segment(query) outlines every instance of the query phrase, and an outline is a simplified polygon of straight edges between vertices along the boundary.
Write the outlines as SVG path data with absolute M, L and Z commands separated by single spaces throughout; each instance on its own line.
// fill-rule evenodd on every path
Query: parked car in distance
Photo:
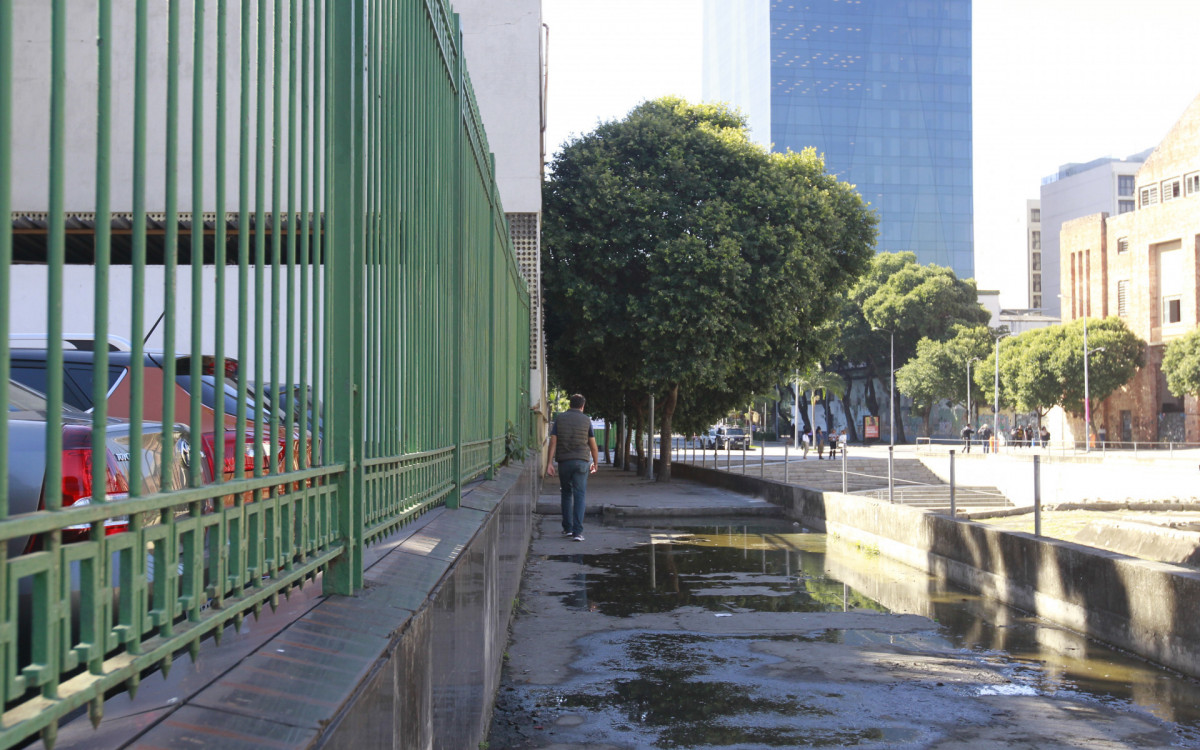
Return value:
M 46 435 L 52 423 L 48 416 L 48 405 L 44 395 L 9 379 L 9 448 L 8 453 L 9 513 L 13 516 L 45 509 Z M 190 437 L 186 427 L 174 424 L 170 431 L 164 431 L 160 422 L 142 423 L 141 495 L 184 488 L 188 482 L 188 463 L 191 459 Z M 59 421 L 62 432 L 62 455 L 61 504 L 63 508 L 90 504 L 94 495 L 93 474 L 92 415 L 65 405 Z M 105 427 L 107 501 L 116 504 L 129 497 L 129 468 L 133 457 L 130 450 L 130 422 L 110 418 Z M 7 550 L 10 559 L 38 547 L 39 540 L 26 537 L 8 539 Z M 63 543 L 86 541 L 90 536 L 90 526 L 69 527 L 63 534 Z M 115 515 L 104 522 L 106 534 L 119 533 L 128 529 L 128 516 Z M 168 483 L 162 485 L 162 464 L 169 461 Z M 145 515 L 145 524 L 157 523 L 159 513 Z
M 62 430 L 61 467 L 61 507 L 65 509 L 93 504 L 99 489 L 94 487 L 93 416 L 67 405 L 53 420 L 45 396 L 10 378 L 8 406 L 8 498 L 10 518 L 46 510 L 46 474 L 53 458 L 46 455 L 47 432 L 52 429 Z M 130 495 L 130 466 L 136 459 L 141 469 L 140 496 L 187 488 L 192 450 L 187 427 L 176 424 L 166 429 L 158 422 L 143 422 L 140 456 L 133 456 L 130 447 L 131 424 L 125 420 L 108 419 L 104 426 L 105 501 L 111 505 L 111 514 L 102 521 L 105 537 L 127 533 L 131 519 L 121 508 Z M 18 670 L 29 664 L 35 637 L 35 594 L 34 575 L 13 575 L 8 584 L 18 593 L 16 640 Z M 69 607 L 72 644 L 78 639 L 82 598 L 82 563 L 74 559 L 63 568 L 70 579 L 70 597 L 62 601 Z M 10 537 L 5 544 L 9 561 L 46 549 L 45 535 Z M 93 539 L 91 523 L 67 525 L 60 534 L 64 548 Z M 112 551 L 108 572 L 114 582 L 122 581 L 121 568 L 124 553 Z M 147 581 L 154 581 L 154 542 L 148 542 L 145 551 Z M 139 514 L 143 528 L 161 523 L 162 513 L 156 510 Z M 176 518 L 191 514 L 187 504 L 174 507 Z M 120 583 L 116 585 L 112 613 L 116 617 Z M 209 500 L 201 510 L 207 514 L 216 506 Z M 204 470 L 201 480 L 207 483 L 212 477 Z M 164 462 L 167 466 L 165 482 L 163 475 Z
M 256 412 L 254 400 L 248 395 L 245 409 L 246 421 L 240 430 L 237 421 L 239 367 L 236 360 L 227 358 L 219 368 L 215 357 L 205 356 L 201 362 L 201 382 L 198 388 L 191 382 L 191 356 L 175 356 L 174 423 L 190 424 L 191 394 L 197 391 L 201 401 L 201 426 L 197 441 L 211 477 L 219 473 L 214 465 L 217 424 L 216 406 L 219 400 L 223 403 L 224 465 L 222 474 L 227 480 L 235 475 L 235 456 L 241 455 L 246 476 L 254 475 L 256 449 L 253 433 Z M 63 351 L 63 397 L 65 403 L 84 411 L 93 409 L 95 351 L 89 342 L 71 339 Z M 132 352 L 120 349 L 108 351 L 107 411 L 109 416 L 129 418 L 132 410 Z M 49 381 L 46 348 L 12 347 L 11 352 L 11 377 L 37 391 L 45 392 Z M 143 355 L 143 417 L 153 419 L 162 417 L 166 354 L 146 351 Z M 280 434 L 275 442 L 277 465 L 283 466 L 286 436 Z M 267 424 L 273 415 L 271 403 L 263 403 L 262 420 Z M 259 474 L 270 468 L 271 452 L 261 451 L 264 467 Z M 294 451 L 299 451 L 298 436 L 293 434 Z M 277 414 L 281 426 L 284 421 L 282 414 Z
M 750 443 L 750 439 L 745 429 L 740 427 L 720 426 L 715 429 L 715 441 L 717 450 L 722 450 L 727 448 L 734 449 L 748 450 Z

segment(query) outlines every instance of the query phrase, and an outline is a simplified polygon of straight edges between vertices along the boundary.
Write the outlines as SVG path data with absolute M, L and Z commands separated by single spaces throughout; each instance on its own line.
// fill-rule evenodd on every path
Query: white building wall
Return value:
M 13 210 L 17 213 L 40 213 L 48 210 L 51 65 L 51 4 L 45 0 L 14 0 L 14 77 Z M 67 18 L 65 125 L 65 208 L 68 213 L 89 213 L 94 210 L 97 136 L 97 3 L 70 2 Z M 158 41 L 151 45 L 147 68 L 147 119 L 144 144 L 147 155 L 146 204 L 149 211 L 163 211 L 168 176 L 175 181 L 179 211 L 189 213 L 192 207 L 192 132 L 193 19 L 191 3 L 184 3 L 179 25 L 177 168 L 168 174 L 165 161 L 167 134 L 167 73 L 166 44 Z M 113 213 L 132 212 L 133 186 L 135 39 L 135 0 L 114 0 L 112 37 L 113 77 L 110 202 Z M 205 212 L 215 211 L 216 57 L 217 19 L 215 3 L 209 3 L 205 17 L 203 63 L 206 83 L 202 98 L 204 121 L 202 128 Z M 253 111 L 244 117 L 239 108 L 241 86 L 240 13 L 228 14 L 227 73 L 227 179 L 231 188 L 237 184 L 239 156 L 239 132 L 243 120 L 257 122 Z M 267 175 L 265 199 L 270 203 L 273 168 L 273 59 L 267 58 L 268 76 L 262 95 L 266 97 L 265 141 L 259 146 L 256 123 L 251 125 L 248 149 L 252 167 L 261 149 Z M 148 3 L 148 32 L 153 40 L 167 39 L 167 2 Z M 277 144 L 282 155 L 282 187 L 288 183 L 286 126 Z M 252 4 L 252 55 L 257 56 L 257 4 Z M 273 6 L 262 22 L 270 40 L 275 33 Z M 283 112 L 290 106 L 291 86 L 286 80 L 281 89 Z M 257 107 L 258 81 L 251 76 L 251 111 Z M 237 210 L 238 190 L 230 189 L 227 210 Z M 280 21 L 284 35 L 291 35 L 286 14 Z M 284 56 L 283 69 L 287 72 L 292 62 Z M 254 202 L 254 182 L 252 178 L 249 199 Z
M 751 139 L 769 149 L 771 145 L 770 60 L 770 5 L 768 0 L 705 0 L 703 20 L 703 56 L 702 98 L 707 102 L 725 102 L 740 110 L 749 120 Z
M 1069 167 L 1064 167 L 1056 179 L 1050 178 L 1041 186 L 1042 252 L 1043 309 L 1047 315 L 1061 315 L 1060 299 L 1056 296 L 1061 293 L 1060 245 L 1059 236 L 1063 222 L 1102 212 L 1115 216 L 1120 213 L 1118 200 L 1133 200 L 1135 196 L 1118 196 L 1118 176 L 1123 175 L 1136 175 L 1144 161 L 1145 154 L 1119 161 L 1114 160 L 1068 175 Z
M 530 399 L 532 407 L 548 418 L 540 265 L 541 189 L 543 179 L 545 116 L 546 50 L 540 0 L 457 0 L 452 4 L 460 16 L 465 55 L 477 102 L 487 135 L 489 147 L 495 156 L 496 178 L 521 270 L 529 285 L 531 298 L 531 352 Z

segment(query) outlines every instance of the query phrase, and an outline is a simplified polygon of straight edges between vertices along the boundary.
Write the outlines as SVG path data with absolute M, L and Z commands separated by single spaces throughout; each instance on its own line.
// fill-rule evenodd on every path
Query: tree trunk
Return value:
M 646 453 L 644 444 L 646 412 L 645 404 L 639 403 L 636 410 L 635 431 L 635 447 L 638 459 L 637 464 L 637 472 L 638 476 L 645 476 L 647 472 Z
M 612 460 L 609 450 L 610 423 L 607 417 L 604 422 L 603 441 L 604 446 L 603 450 L 604 462 L 611 464 Z
M 623 430 L 619 421 L 616 428 L 616 437 L 614 449 L 613 464 L 614 467 L 619 469 L 623 467 L 622 443 Z
M 847 376 L 843 376 L 846 386 L 844 394 L 841 401 L 846 419 L 847 427 L 847 442 L 852 443 L 859 443 L 859 438 L 856 428 L 855 419 L 850 406 L 850 398 L 852 393 L 853 379 Z
M 876 417 L 880 417 L 880 410 L 877 393 L 875 387 L 875 377 L 869 374 L 864 383 L 864 401 L 870 415 Z
M 905 434 L 903 421 L 899 416 L 898 397 L 895 402 L 890 405 L 895 423 L 895 428 L 897 435 L 895 441 L 898 444 L 906 444 L 907 440 Z
M 669 389 L 663 401 L 660 432 L 661 457 L 656 478 L 657 482 L 670 482 L 671 478 L 672 448 L 671 442 L 673 413 L 676 407 L 679 388 L 678 384 L 673 384 Z

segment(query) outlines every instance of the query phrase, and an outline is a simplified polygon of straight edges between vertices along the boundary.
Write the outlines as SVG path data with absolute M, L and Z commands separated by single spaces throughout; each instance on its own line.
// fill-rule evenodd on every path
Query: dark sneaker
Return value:
M 577 542 L 581 542 L 585 541 L 584 537 L 582 533 L 578 534 L 573 535 L 573 540 Z
M 573 536 L 573 532 L 572 532 L 568 530 L 563 530 L 562 532 L 562 536 L 565 537 Z

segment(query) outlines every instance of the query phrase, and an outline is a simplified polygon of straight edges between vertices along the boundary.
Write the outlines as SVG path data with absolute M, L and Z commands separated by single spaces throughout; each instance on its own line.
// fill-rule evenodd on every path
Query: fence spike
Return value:
M 104 699 L 103 695 L 99 695 L 88 703 L 89 717 L 94 729 L 98 728 L 102 721 L 104 712 Z
M 42 740 L 46 750 L 53 750 L 57 736 L 57 721 L 56 719 L 42 729 L 40 733 Z

